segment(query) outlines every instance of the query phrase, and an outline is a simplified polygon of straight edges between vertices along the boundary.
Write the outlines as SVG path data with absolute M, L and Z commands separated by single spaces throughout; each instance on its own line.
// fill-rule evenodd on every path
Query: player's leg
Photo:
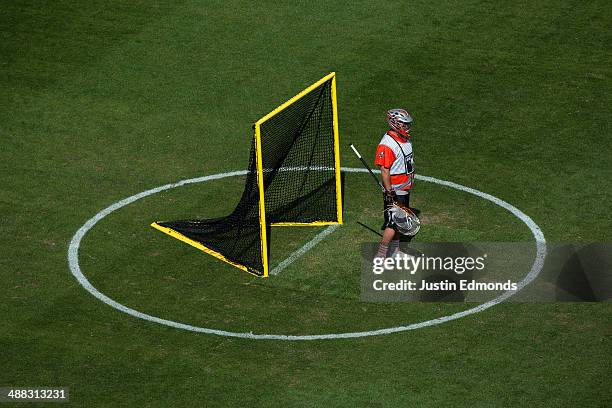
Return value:
M 384 221 L 381 229 L 383 232 L 380 244 L 377 252 L 375 256 L 377 258 L 386 258 L 389 248 L 390 243 L 394 238 L 397 232 L 395 230 L 392 226 L 392 221 L 389 216 L 388 212 L 386 211 L 392 203 L 383 197 Z
M 391 239 L 390 244 L 389 242 L 388 252 L 389 256 L 393 256 L 399 249 L 400 237 L 400 233 L 396 231 L 393 232 L 395 232 Z
M 389 248 L 390 243 L 394 238 L 397 233 L 394 229 L 390 228 L 385 228 L 383 232 L 382 238 L 377 252 L 375 256 L 377 258 L 386 258 Z
M 399 249 L 401 234 L 396 231 L 388 245 L 388 256 L 393 256 L 398 254 L 400 255 L 404 254 Z M 409 208 L 410 193 L 408 190 L 407 194 L 397 194 L 397 202 L 403 206 Z

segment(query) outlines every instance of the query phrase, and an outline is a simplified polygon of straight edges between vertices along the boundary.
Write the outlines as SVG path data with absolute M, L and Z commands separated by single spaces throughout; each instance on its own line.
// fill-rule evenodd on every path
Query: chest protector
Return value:
M 409 188 L 412 186 L 414 174 L 414 162 L 412 146 L 410 139 L 403 141 L 398 141 L 386 132 L 380 143 L 388 147 L 394 152 L 395 160 L 390 168 L 391 182 L 394 190 L 401 190 Z

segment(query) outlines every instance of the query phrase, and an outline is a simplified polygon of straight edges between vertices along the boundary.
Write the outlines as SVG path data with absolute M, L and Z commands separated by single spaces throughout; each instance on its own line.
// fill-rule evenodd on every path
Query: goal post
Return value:
M 261 236 L 260 240 L 262 264 L 262 277 L 268 277 L 269 275 L 268 248 L 266 215 L 265 206 L 265 193 L 263 168 L 262 147 L 260 123 L 256 123 L 254 127 L 254 140 L 256 159 L 257 182 L 259 197 L 258 209 L 259 213 L 260 234 Z
M 342 223 L 342 205 L 336 79 L 335 73 L 330 73 L 302 91 L 254 123 L 249 168 L 243 194 L 235 210 L 228 216 L 216 219 L 171 221 L 152 223 L 153 227 L 240 269 L 260 277 L 267 277 L 269 273 L 269 241 L 270 227 L 305 226 L 321 226 Z

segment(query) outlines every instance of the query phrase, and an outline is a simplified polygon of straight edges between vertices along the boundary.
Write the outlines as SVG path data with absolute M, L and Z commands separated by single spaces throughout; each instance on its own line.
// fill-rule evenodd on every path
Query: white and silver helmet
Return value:
M 398 109 L 391 109 L 387 111 L 387 121 L 391 129 L 397 132 L 402 136 L 407 137 L 411 128 L 413 121 L 411 114 L 407 110 L 396 108 Z

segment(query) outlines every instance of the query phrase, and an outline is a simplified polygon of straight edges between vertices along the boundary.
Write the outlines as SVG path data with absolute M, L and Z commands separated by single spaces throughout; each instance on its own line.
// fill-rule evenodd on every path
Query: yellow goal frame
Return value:
M 269 266 L 267 256 L 267 227 L 265 215 L 265 198 L 263 182 L 263 171 L 262 166 L 263 158 L 261 152 L 261 125 L 281 112 L 326 82 L 331 80 L 331 91 L 333 122 L 334 154 L 334 163 L 336 190 L 337 221 L 287 222 L 271 223 L 271 226 L 277 227 L 294 226 L 322 226 L 339 224 L 343 224 L 340 164 L 339 137 L 336 83 L 336 73 L 332 72 L 308 87 L 257 121 L 254 125 L 254 134 L 256 149 L 257 175 L 259 192 L 260 197 L 259 204 L 259 217 L 261 232 L 261 246 L 263 266 L 263 273 L 262 277 L 268 277 Z
M 226 258 L 223 254 L 208 247 L 197 241 L 193 240 L 170 228 L 162 226 L 155 222 L 151 224 L 152 227 L 179 240 L 197 248 L 235 267 L 259 277 L 269 277 L 266 213 L 265 215 L 265 199 L 263 169 L 263 164 L 261 132 L 261 125 L 281 112 L 294 103 L 313 91 L 327 81 L 331 80 L 331 92 L 333 119 L 334 162 L 337 214 L 337 221 L 286 222 L 273 223 L 270 225 L 275 227 L 294 226 L 321 226 L 339 224 L 343 224 L 341 186 L 338 117 L 336 87 L 336 73 L 332 72 L 299 93 L 260 119 L 254 125 L 254 137 L 256 161 L 257 180 L 259 196 L 259 217 L 261 241 L 261 253 L 263 268 L 262 275 L 255 274 L 244 265 Z

